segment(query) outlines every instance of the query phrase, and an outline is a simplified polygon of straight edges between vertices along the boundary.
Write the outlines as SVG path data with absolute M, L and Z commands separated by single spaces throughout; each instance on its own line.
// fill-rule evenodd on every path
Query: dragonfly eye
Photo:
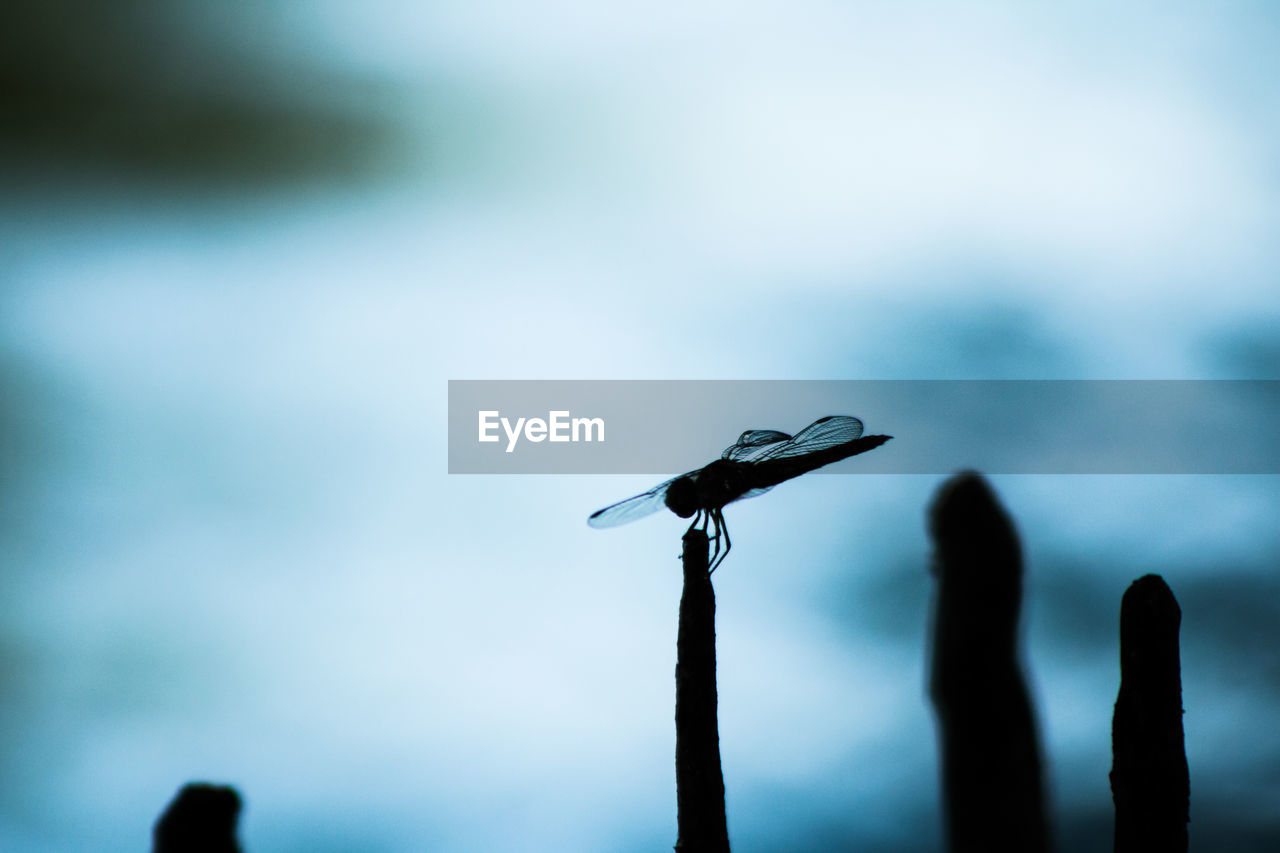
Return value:
M 665 497 L 665 502 L 668 508 L 678 516 L 684 518 L 692 515 L 698 510 L 697 491 L 692 479 L 687 478 L 681 478 L 672 483 L 668 488 Z

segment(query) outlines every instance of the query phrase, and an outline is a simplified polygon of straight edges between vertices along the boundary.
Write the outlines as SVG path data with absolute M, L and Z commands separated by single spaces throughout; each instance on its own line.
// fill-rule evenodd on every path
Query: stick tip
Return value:
M 947 479 L 938 490 L 929 510 L 928 529 L 935 546 L 936 557 L 944 564 L 960 565 L 973 559 L 980 553 L 989 558 L 996 558 L 996 564 L 1017 567 L 1020 561 L 1020 549 L 1014 524 L 986 479 L 978 471 L 964 470 Z

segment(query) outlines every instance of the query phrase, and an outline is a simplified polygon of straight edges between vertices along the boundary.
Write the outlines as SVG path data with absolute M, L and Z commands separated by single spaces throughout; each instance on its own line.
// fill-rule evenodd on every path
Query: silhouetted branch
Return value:
M 708 540 L 705 531 L 691 530 L 684 535 L 682 556 L 684 583 L 679 613 L 676 676 L 676 760 L 678 839 L 674 849 L 683 853 L 729 852 L 724 802 L 724 788 L 718 737 L 715 639 L 715 598 L 708 571 Z
M 946 826 L 950 849 L 956 852 L 1013 850 L 1034 853 L 1050 849 L 1041 772 L 1041 759 L 1034 715 L 1018 661 L 1017 641 L 1023 570 L 1020 544 L 1014 526 L 981 475 L 968 471 L 946 481 L 931 508 L 930 531 L 935 545 L 934 570 L 938 583 L 934 615 L 930 692 L 939 724 Z
M 203 783 L 191 783 L 183 787 L 156 823 L 153 832 L 153 853 L 240 853 L 241 849 L 236 837 L 238 817 L 242 807 L 241 798 L 234 788 Z
M 1189 795 L 1189 772 L 1185 754 L 1181 696 L 1179 639 L 1180 609 L 1172 592 L 1160 576 L 1151 574 L 1134 581 L 1122 598 L 1120 631 L 1121 683 L 1113 717 L 1113 768 L 1110 775 L 1115 811 L 1115 853 L 1185 853 L 1188 847 Z

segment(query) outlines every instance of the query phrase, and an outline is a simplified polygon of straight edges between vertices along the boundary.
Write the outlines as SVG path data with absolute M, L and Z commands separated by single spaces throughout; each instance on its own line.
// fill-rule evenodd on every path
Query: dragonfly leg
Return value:
M 711 510 L 713 514 L 716 531 L 716 558 L 711 561 L 708 574 L 712 574 L 728 554 L 731 547 L 731 542 L 723 515 L 720 509 Z M 723 533 L 724 546 L 722 551 L 719 540 Z
M 705 528 L 705 521 L 703 517 L 703 510 L 698 510 L 695 514 L 689 526 L 686 531 L 686 535 L 699 527 L 700 523 Z
M 710 556 L 708 574 L 712 572 L 721 549 L 720 535 L 721 527 L 719 513 L 715 510 L 708 510 L 708 516 L 713 524 L 714 534 L 709 538 L 715 543 L 714 550 Z
M 690 524 L 685 533 L 685 536 L 697 529 L 701 528 L 705 531 L 707 520 L 704 514 L 704 510 L 699 509 L 694 515 Z M 683 553 L 679 555 L 683 560 Z
M 717 543 L 717 552 L 720 542 L 724 524 L 723 514 L 717 509 L 707 510 L 708 516 L 712 523 L 712 534 L 708 538 Z
M 712 520 L 712 514 L 707 510 L 699 510 L 694 516 L 694 518 L 689 525 L 689 529 L 685 530 L 685 533 L 691 533 L 695 530 L 700 530 L 704 533 L 707 533 L 707 526 Z

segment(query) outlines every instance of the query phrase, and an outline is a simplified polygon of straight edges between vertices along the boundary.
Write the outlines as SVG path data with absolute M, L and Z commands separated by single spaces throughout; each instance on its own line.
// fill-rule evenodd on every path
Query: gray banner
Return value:
M 864 421 L 866 433 L 894 436 L 886 445 L 822 469 L 830 473 L 873 473 L 946 474 L 965 467 L 996 474 L 1280 474 L 1280 381 L 1167 380 L 1057 381 L 848 380 L 832 381 L 675 381 L 648 380 L 460 381 L 448 382 L 449 472 L 468 474 L 676 474 L 708 464 L 747 429 L 774 429 L 793 434 L 825 415 L 853 415 Z

